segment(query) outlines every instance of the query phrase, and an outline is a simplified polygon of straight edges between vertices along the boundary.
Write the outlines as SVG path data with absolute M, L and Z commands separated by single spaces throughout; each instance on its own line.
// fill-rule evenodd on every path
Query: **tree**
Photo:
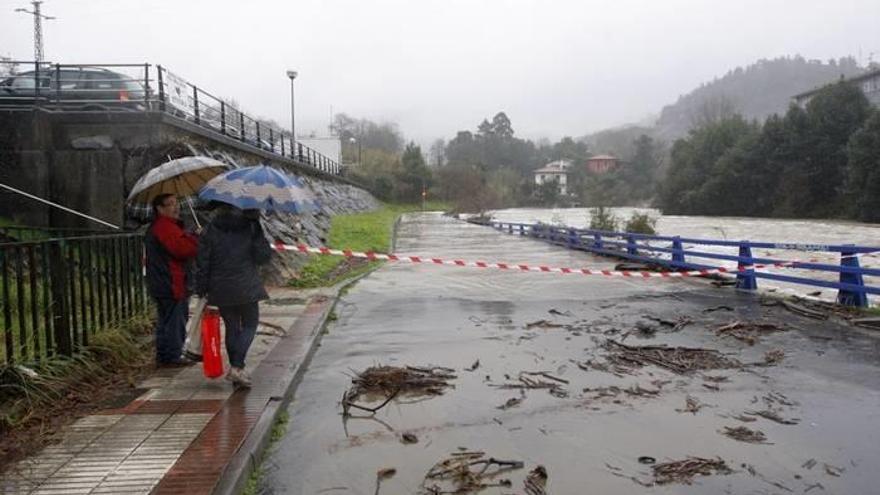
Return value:
M 845 174 L 846 147 L 851 135 L 863 125 L 870 113 L 870 103 L 860 89 L 855 85 L 843 81 L 825 88 L 817 94 L 808 102 L 806 110 L 809 124 L 810 139 L 806 150 L 811 158 L 804 170 L 809 186 L 809 198 L 811 203 L 805 213 L 810 216 L 819 217 L 830 216 L 841 209 L 841 192 Z
M 431 174 L 426 164 L 420 147 L 411 141 L 406 147 L 401 158 L 402 170 L 396 176 L 397 181 L 399 182 L 397 199 L 408 201 L 417 201 L 421 199 L 421 194 L 422 190 L 430 185 Z
M 851 216 L 859 220 L 869 222 L 880 222 L 880 111 L 875 110 L 862 127 L 851 136 L 847 147 L 848 165 L 846 187 L 845 191 Z
M 445 163 L 445 156 L 446 142 L 441 138 L 437 138 L 432 144 L 429 153 L 431 166 L 438 168 L 442 167 Z

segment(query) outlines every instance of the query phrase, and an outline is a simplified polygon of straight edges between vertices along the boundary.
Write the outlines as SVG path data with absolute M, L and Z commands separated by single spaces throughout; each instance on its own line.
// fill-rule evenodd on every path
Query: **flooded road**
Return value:
M 524 493 L 523 479 L 540 464 L 548 474 L 547 494 L 827 493 L 875 493 L 880 479 L 880 338 L 839 324 L 805 319 L 777 306 L 763 306 L 758 297 L 689 280 L 638 280 L 536 273 L 520 273 L 425 265 L 389 264 L 357 283 L 337 306 L 338 321 L 331 323 L 290 407 L 289 430 L 266 460 L 262 493 L 321 494 L 374 494 L 378 469 L 396 468 L 396 475 L 382 482 L 380 494 L 426 493 L 425 475 L 434 464 L 465 448 L 497 458 L 522 461 L 525 467 L 503 473 L 511 487 L 487 489 L 479 493 Z M 428 213 L 405 217 L 398 231 L 397 251 L 471 260 L 523 262 L 573 267 L 613 267 L 610 261 Z M 444 366 L 455 370 L 454 388 L 429 399 L 397 398 L 373 416 L 362 412 L 343 422 L 340 400 L 354 374 L 374 365 Z M 616 358 L 608 340 L 632 346 L 667 345 L 716 349 L 739 365 L 681 373 L 656 365 L 637 366 Z M 649 457 L 661 463 L 690 456 L 724 460 L 731 473 L 696 477 L 691 485 L 676 483 L 647 487 L 653 478 Z M 747 341 L 716 333 L 717 327 L 737 321 L 765 323 L 778 328 Z M 523 372 L 543 372 L 561 380 L 554 389 L 505 389 Z M 765 434 L 765 444 L 744 443 L 720 434 L 727 428 L 742 426 Z M 402 433 L 414 433 L 418 443 L 401 443 Z M 755 414 L 770 411 L 774 420 Z

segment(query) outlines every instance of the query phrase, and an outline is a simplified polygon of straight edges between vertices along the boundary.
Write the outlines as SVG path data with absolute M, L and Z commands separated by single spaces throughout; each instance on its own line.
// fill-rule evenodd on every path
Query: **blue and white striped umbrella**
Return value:
M 319 205 L 310 190 L 299 180 L 269 166 L 262 165 L 233 170 L 219 175 L 208 182 L 198 194 L 201 201 L 217 201 L 232 205 L 242 209 L 258 209 L 266 211 L 274 211 L 298 214 L 317 209 Z

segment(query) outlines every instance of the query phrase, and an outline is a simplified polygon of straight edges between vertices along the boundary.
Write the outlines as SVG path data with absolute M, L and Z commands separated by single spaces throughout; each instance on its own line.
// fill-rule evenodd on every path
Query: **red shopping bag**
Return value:
M 223 374 L 223 364 L 221 350 L 220 325 L 220 316 L 218 311 L 213 308 L 206 308 L 201 321 L 203 370 L 204 375 L 209 378 L 217 378 Z

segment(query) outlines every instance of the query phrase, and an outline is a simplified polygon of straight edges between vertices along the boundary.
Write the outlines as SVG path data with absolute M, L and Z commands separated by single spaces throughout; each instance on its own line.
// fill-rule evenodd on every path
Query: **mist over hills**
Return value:
M 679 97 L 676 102 L 663 107 L 653 126 L 635 124 L 599 131 L 583 137 L 595 153 L 609 153 L 624 156 L 628 154 L 632 139 L 643 133 L 667 143 L 686 135 L 689 130 L 701 121 L 725 114 L 738 113 L 748 120 L 754 119 L 760 121 L 775 113 L 783 114 L 790 104 L 794 95 L 831 83 L 842 77 L 851 77 L 865 71 L 852 56 L 825 61 L 809 60 L 799 56 L 763 59 L 745 67 L 738 67 L 718 77 Z

